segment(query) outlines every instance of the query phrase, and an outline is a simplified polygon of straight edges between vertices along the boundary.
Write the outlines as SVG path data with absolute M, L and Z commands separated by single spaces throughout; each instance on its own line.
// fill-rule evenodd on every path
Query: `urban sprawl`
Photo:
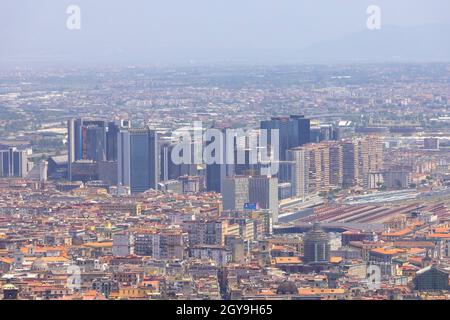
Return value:
M 18 69 L 0 72 L 0 299 L 65 300 L 229 299 L 255 300 L 348 299 L 450 299 L 450 64 L 364 64 L 358 65 L 314 66 L 192 67 L 164 68 L 135 66 L 88 69 Z M 193 158 L 199 153 L 213 149 L 209 156 L 232 161 L 207 162 Z M 208 138 L 208 129 L 224 135 L 241 128 L 248 135 Z M 202 137 L 200 144 L 193 140 L 197 129 Z

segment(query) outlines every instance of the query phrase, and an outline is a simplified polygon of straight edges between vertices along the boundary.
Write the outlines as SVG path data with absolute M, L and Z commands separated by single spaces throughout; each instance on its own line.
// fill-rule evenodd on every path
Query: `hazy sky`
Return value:
M 431 24 L 450 24 L 450 0 L 224 0 L 70 0 L 0 0 L 0 62 L 4 65 L 15 65 L 25 61 L 35 63 L 40 62 L 52 64 L 112 62 L 162 64 L 172 63 L 241 61 L 246 62 L 272 61 L 279 62 L 295 57 L 296 52 L 314 44 L 335 40 L 353 33 L 362 32 L 378 32 L 366 30 L 367 7 L 373 3 L 382 9 L 382 26 L 394 26 L 407 27 Z M 81 7 L 81 30 L 71 31 L 66 28 L 67 8 L 71 3 Z M 442 39 L 436 34 L 436 41 L 448 41 L 448 34 Z

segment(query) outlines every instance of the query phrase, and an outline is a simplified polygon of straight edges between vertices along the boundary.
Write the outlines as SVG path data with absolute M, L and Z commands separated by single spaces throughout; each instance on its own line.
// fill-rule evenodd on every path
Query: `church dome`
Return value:
M 8 283 L 9 284 L 5 284 L 2 288 L 4 290 L 18 290 L 17 287 L 12 284 Z
M 296 294 L 298 293 L 298 289 L 295 283 L 291 281 L 285 281 L 279 285 L 277 289 L 277 294 L 283 294 L 281 295 L 290 294 Z
M 316 222 L 313 226 L 312 230 L 311 230 L 305 234 L 304 240 L 306 241 L 310 241 L 317 242 L 324 241 L 328 242 L 329 240 L 327 233 L 326 233 L 321 229 L 319 224 L 317 223 Z
M 303 259 L 305 263 L 317 263 L 321 264 L 324 263 L 328 263 L 330 258 L 330 243 L 329 238 L 327 233 L 320 228 L 319 224 L 315 223 L 313 227 L 310 231 L 305 234 L 303 244 L 304 250 L 304 254 Z

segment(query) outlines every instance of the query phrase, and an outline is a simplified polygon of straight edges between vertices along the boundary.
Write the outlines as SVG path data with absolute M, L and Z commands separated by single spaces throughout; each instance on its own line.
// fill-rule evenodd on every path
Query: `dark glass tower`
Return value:
M 158 138 L 157 132 L 148 128 L 138 129 L 129 129 L 120 132 L 118 142 L 118 183 L 124 186 L 129 186 L 133 193 L 143 192 L 150 189 L 157 189 L 159 178 L 158 161 L 159 157 Z
M 310 119 L 306 119 L 303 115 L 290 115 L 291 125 L 290 148 L 301 146 L 310 142 Z
M 87 160 L 92 160 L 97 162 L 100 161 L 104 161 L 106 158 L 106 130 L 105 126 L 89 125 L 84 128 L 85 132 L 86 140 L 84 143 L 85 147 L 85 154 L 83 158 Z
M 206 174 L 206 183 L 207 191 L 221 192 L 221 184 L 223 179 L 226 175 L 226 165 L 224 164 L 209 164 L 211 165 L 207 165 Z
M 267 130 L 268 142 L 271 146 L 273 144 L 271 140 L 271 130 L 275 129 L 279 129 L 279 159 L 282 161 L 286 160 L 286 151 L 292 148 L 304 145 L 310 142 L 310 119 L 306 119 L 303 115 L 292 115 L 289 117 L 272 117 L 271 120 L 267 120 L 261 121 L 260 128 Z
M 290 137 L 292 129 L 291 130 L 292 123 L 288 117 L 272 117 L 271 120 L 267 120 L 261 121 L 260 128 L 267 130 L 267 139 L 269 145 L 272 145 L 271 137 L 271 133 L 273 129 L 279 129 L 279 156 L 280 160 L 286 160 L 286 152 L 290 147 Z
M 117 140 L 120 129 L 119 125 L 113 122 L 109 122 L 108 125 L 108 129 L 106 135 L 106 159 L 109 161 L 117 161 Z

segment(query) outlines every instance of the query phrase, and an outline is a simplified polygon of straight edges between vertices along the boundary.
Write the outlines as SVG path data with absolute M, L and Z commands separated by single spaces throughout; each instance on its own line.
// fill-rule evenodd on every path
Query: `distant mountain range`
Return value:
M 323 62 L 327 63 L 340 62 L 442 62 L 450 62 L 450 24 L 429 25 L 410 27 L 402 27 L 384 26 L 379 30 L 366 30 L 343 37 L 333 41 L 323 42 L 317 43 L 297 52 L 297 58 L 305 62 Z
M 155 61 L 172 63 L 195 61 L 200 64 L 214 62 L 232 63 L 236 61 L 243 64 L 313 63 L 360 63 L 383 62 L 391 63 L 402 62 L 450 62 L 450 23 L 405 27 L 382 25 L 380 30 L 364 30 L 331 40 L 322 41 L 309 46 L 296 42 L 290 37 L 285 38 L 277 44 L 268 39 L 266 44 L 256 43 L 255 45 L 229 42 L 229 44 L 211 44 L 205 39 L 205 45 L 180 42 L 172 39 L 166 44 L 162 41 L 145 40 L 145 30 L 141 30 L 140 36 L 128 37 L 124 30 L 119 36 L 106 30 L 103 35 L 96 29 L 90 33 L 83 30 L 79 33 L 70 33 L 64 29 L 55 31 L 54 35 L 46 37 L 44 41 L 28 37 L 31 31 L 22 33 L 22 37 L 17 40 L 5 30 L 0 30 L 0 37 L 8 45 L 0 48 L 0 65 L 13 65 L 25 62 L 54 65 L 78 64 L 119 63 L 151 63 Z M 46 33 L 40 32 L 35 35 L 40 36 Z

